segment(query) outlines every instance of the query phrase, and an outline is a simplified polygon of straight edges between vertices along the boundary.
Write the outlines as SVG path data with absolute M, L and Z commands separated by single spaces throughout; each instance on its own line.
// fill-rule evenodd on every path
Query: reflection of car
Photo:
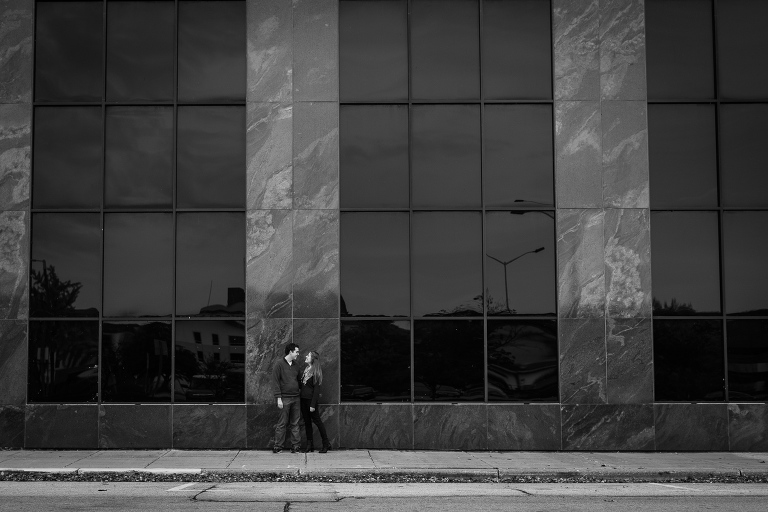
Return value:
M 359 384 L 346 384 L 341 386 L 341 399 L 347 401 L 359 401 L 372 399 L 376 397 L 376 392 L 374 388 L 370 386 Z
M 458 389 L 452 386 L 439 384 L 435 386 L 434 390 L 426 384 L 422 382 L 416 382 L 414 385 L 414 399 L 419 400 L 433 400 L 448 401 L 457 399 L 462 396 L 462 392 Z
M 217 380 L 219 376 L 194 375 L 190 385 L 185 392 L 186 401 L 199 401 L 214 400 L 216 394 L 214 389 L 218 384 Z

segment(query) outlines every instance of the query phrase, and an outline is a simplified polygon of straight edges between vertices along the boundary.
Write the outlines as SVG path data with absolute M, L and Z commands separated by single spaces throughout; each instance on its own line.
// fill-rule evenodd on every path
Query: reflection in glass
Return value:
M 482 234 L 481 217 L 479 212 L 420 212 L 413 215 L 412 283 L 413 311 L 414 316 L 470 316 L 479 315 L 483 313 L 482 274 Z
M 245 286 L 244 268 L 245 248 L 245 213 L 179 213 L 177 218 L 176 261 L 176 314 L 188 316 L 244 316 Z
M 480 111 L 478 105 L 419 105 L 412 108 L 412 195 L 413 205 L 417 207 L 451 207 L 480 206 L 481 145 L 480 128 Z
M 517 206 L 536 205 L 554 206 L 554 166 L 552 124 L 552 105 L 486 105 L 484 112 L 483 142 L 484 146 L 483 175 L 484 202 L 486 206 Z
M 411 378 L 410 321 L 343 321 L 341 325 L 341 401 L 373 401 L 384 402 L 411 401 Z
M 723 220 L 724 240 L 724 278 L 726 314 L 768 316 L 768 295 L 765 291 L 768 287 L 768 239 L 765 235 L 768 231 L 768 210 L 759 212 L 725 212 Z
M 27 402 L 48 402 L 71 403 L 94 402 L 98 401 L 98 338 L 99 324 L 95 321 L 29 321 L 28 384 Z
M 686 402 L 707 401 L 722 401 L 724 397 L 724 371 L 722 322 L 718 320 L 653 320 L 653 329 L 655 385 L 655 401 L 682 401 Z
M 768 320 L 728 320 L 726 324 L 727 334 L 729 401 L 766 401 L 768 397 Z
M 178 101 L 189 102 L 214 101 L 241 101 L 245 100 L 246 74 L 246 10 L 244 1 L 179 1 L 178 41 Z
M 102 54 L 103 20 L 103 4 L 99 2 L 54 2 L 40 1 L 35 3 L 36 24 L 35 35 L 35 101 L 101 101 L 103 88 L 103 58 Z M 6 12 L 13 12 L 10 4 L 5 4 Z M 20 23 L 12 18 L 8 18 L 8 23 Z
M 64 214 L 37 213 L 32 216 L 32 247 L 30 269 L 30 317 L 91 317 L 98 316 L 101 303 L 101 227 L 99 214 L 86 213 Z
M 106 89 L 108 101 L 129 101 L 173 100 L 174 62 L 174 36 L 175 6 L 173 1 L 109 1 L 108 5 L 107 20 L 107 72 Z
M 173 107 L 108 107 L 106 111 L 105 197 L 105 207 L 133 206 L 156 207 L 172 207 L 173 157 Z
M 409 213 L 341 213 L 340 253 L 341 277 L 341 316 L 408 316 L 410 312 L 409 287 Z
M 416 99 L 478 99 L 480 95 L 479 30 L 479 9 L 477 0 L 412 0 L 410 28 L 412 97 Z
M 720 278 L 718 220 L 716 212 L 651 212 L 652 227 L 651 231 L 653 252 L 653 314 L 663 316 L 676 316 L 716 314 L 720 313 Z
M 33 190 L 33 207 L 38 208 L 99 208 L 101 204 L 102 150 L 102 116 L 100 107 L 35 107 Z
M 514 211 L 510 212 L 486 212 L 486 251 L 485 286 L 488 315 L 556 315 L 556 300 L 555 225 L 552 212 L 537 211 L 533 212 Z
M 245 108 L 237 106 L 217 107 L 178 107 L 177 171 L 177 206 L 181 208 L 227 207 L 231 208 L 244 207 L 245 201 L 245 134 L 243 128 L 245 124 Z
M 483 324 L 482 320 L 470 320 L 432 321 L 415 321 L 414 326 L 414 400 L 419 401 L 444 401 L 451 402 L 474 401 L 485 401 L 484 370 Z
M 558 401 L 558 359 L 557 326 L 556 320 L 488 320 L 488 401 Z
M 245 330 L 244 321 L 177 321 L 175 325 L 175 375 L 174 390 L 175 402 L 196 402 L 211 403 L 232 402 L 239 403 L 244 402 L 245 386 L 244 356 L 245 352 Z M 214 344 L 216 335 L 221 342 Z
M 403 105 L 342 105 L 340 109 L 340 199 L 342 208 L 357 207 L 409 207 L 408 134 L 408 107 Z
M 680 104 L 648 104 L 651 207 L 656 208 L 695 207 L 717 207 L 717 148 L 715 109 L 714 105 Z
M 105 215 L 104 264 L 104 315 L 113 317 L 168 316 L 172 314 L 173 293 L 173 218 L 171 213 L 117 213 Z
M 765 59 L 768 54 L 768 40 L 765 36 L 764 24 L 768 16 L 768 3 L 763 0 L 721 0 L 716 3 L 717 37 L 719 90 L 721 98 L 764 99 L 768 96 L 768 67 Z
M 765 150 L 765 142 L 768 137 L 768 131 L 765 120 L 768 116 L 768 104 L 731 104 L 720 106 L 720 143 L 722 194 L 722 206 L 764 207 L 768 206 L 768 196 L 765 192 L 768 188 L 768 161 Z
M 102 402 L 126 402 L 130 403 L 149 402 L 171 402 L 171 324 L 162 322 L 142 323 L 104 323 L 102 334 L 102 363 L 101 368 Z

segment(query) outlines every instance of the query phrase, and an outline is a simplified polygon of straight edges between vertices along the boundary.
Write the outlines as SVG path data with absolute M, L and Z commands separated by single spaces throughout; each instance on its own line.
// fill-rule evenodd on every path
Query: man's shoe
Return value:
M 276 454 L 282 452 L 282 447 L 277 446 L 273 446 L 272 452 Z
M 290 453 L 301 453 L 301 449 L 300 445 L 296 445 L 298 446 L 292 446 L 290 451 L 292 452 Z

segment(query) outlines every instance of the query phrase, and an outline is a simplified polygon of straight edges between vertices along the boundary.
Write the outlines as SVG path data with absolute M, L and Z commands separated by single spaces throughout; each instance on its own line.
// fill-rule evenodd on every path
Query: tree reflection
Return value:
M 47 265 L 45 260 L 32 259 L 33 262 L 42 262 L 43 266 L 42 271 L 31 270 L 30 310 L 31 316 L 42 317 L 85 316 L 96 316 L 99 314 L 91 308 L 78 312 L 74 307 L 83 285 L 79 282 L 65 281 L 59 278 L 54 265 Z

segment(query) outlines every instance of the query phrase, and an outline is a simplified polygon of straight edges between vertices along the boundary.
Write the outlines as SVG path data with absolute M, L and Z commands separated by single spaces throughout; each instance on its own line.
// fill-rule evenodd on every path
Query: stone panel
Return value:
M 601 105 L 602 127 L 603 196 L 604 206 L 616 208 L 649 208 L 649 177 L 647 119 L 647 104 L 643 101 L 603 101 Z
M 555 93 L 555 99 L 570 100 L 596 100 L 600 99 L 599 48 L 599 17 L 598 0 L 552 0 L 553 18 Z
M 606 400 L 606 364 L 605 323 L 604 319 L 560 319 L 560 370 L 561 404 L 604 404 Z
M 27 326 L 26 321 L 0 320 L 0 404 L 24 405 L 26 401 L 27 383 Z
M 247 212 L 247 260 L 246 264 L 247 314 L 251 319 L 270 318 L 290 318 L 292 314 L 292 291 L 293 217 L 291 210 L 252 210 Z
M 601 208 L 603 203 L 602 192 L 602 137 L 600 105 L 598 101 L 556 101 L 555 106 L 555 135 L 557 203 L 559 208 Z
M 650 215 L 648 209 L 612 209 L 606 211 L 605 224 L 605 258 L 607 301 L 607 311 L 609 316 L 615 318 L 651 317 L 651 280 Z
M 294 61 L 293 77 L 294 91 L 293 96 L 295 101 L 334 101 L 338 99 L 338 0 L 293 0 L 294 10 Z
M 34 2 L 30 0 L 0 0 L 0 55 L 0 103 L 29 103 L 32 98 L 33 37 L 34 25 Z
M 116 405 L 103 405 L 99 407 L 99 449 L 147 449 L 172 448 L 171 404 L 166 404 Z
M 320 408 L 321 417 L 332 449 L 338 449 L 340 444 L 340 405 L 322 405 Z M 315 447 L 323 446 L 321 445 L 319 433 L 313 424 L 313 435 L 315 442 Z M 302 429 L 302 436 L 304 433 L 302 427 Z
M 491 405 L 487 406 L 488 416 L 488 450 L 561 450 L 561 415 L 560 406 L 555 404 L 506 404 L 504 405 Z
M 275 361 L 284 356 L 284 347 L 293 340 L 291 319 L 262 319 L 254 320 L 250 315 L 248 319 L 246 357 L 246 398 L 249 403 L 268 404 L 276 404 L 271 378 L 272 369 Z
M 435 450 L 486 450 L 488 433 L 487 422 L 487 405 L 472 405 L 430 404 L 416 403 L 413 408 L 414 428 L 414 449 Z
M 293 46 L 293 11 L 292 0 L 247 0 L 247 84 L 247 101 L 286 102 L 292 100 Z
M 339 204 L 339 107 L 337 103 L 325 102 L 315 103 L 295 103 L 294 108 L 295 121 L 293 166 L 294 170 L 294 188 L 293 203 L 295 209 L 337 209 Z
M 31 161 L 30 155 L 31 127 L 31 104 L 16 104 L 0 105 L 0 210 L 23 210 L 29 207 L 30 201 Z
M 28 314 L 28 213 L 20 211 L 0 211 L 0 319 L 26 319 Z
M 294 256 L 295 274 L 293 290 L 294 298 L 293 318 L 339 318 L 339 211 L 323 210 L 303 210 L 295 212 L 294 225 Z
M 604 225 L 605 212 L 601 210 L 557 210 L 558 302 L 560 318 L 602 318 L 605 313 Z
M 246 447 L 246 405 L 221 405 L 189 404 L 189 405 L 173 405 L 173 449 L 240 449 Z
M 612 100 L 646 100 L 645 13 L 643 0 L 600 0 L 599 30 L 600 34 L 600 86 L 602 98 Z
M 413 406 L 409 404 L 357 404 L 340 406 L 340 427 L 341 433 L 340 442 L 341 448 L 352 449 L 375 449 L 408 450 L 413 449 L 413 430 L 414 426 L 413 417 Z
M 656 450 L 683 451 L 728 451 L 728 414 L 726 404 L 655 404 L 656 444 Z
M 0 405 L 0 449 L 14 448 L 16 449 L 23 448 L 24 442 L 24 429 L 25 419 L 24 406 L 16 405 Z
M 563 450 L 588 450 L 592 451 L 615 450 L 654 450 L 654 420 L 653 407 L 650 403 L 643 405 L 583 405 L 563 406 L 562 411 Z
M 653 403 L 653 388 L 654 384 L 653 363 L 653 352 L 651 319 L 607 319 L 607 401 L 611 404 L 646 403 Z
M 293 172 L 292 156 L 293 140 L 293 109 L 291 105 L 278 103 L 247 103 L 246 150 L 247 174 L 247 208 L 252 209 L 292 209 Z
M 745 451 L 768 452 L 768 404 L 728 404 L 729 418 L 729 446 L 731 451 Z
M 301 349 L 301 364 L 310 350 L 318 351 L 320 357 L 321 366 L 323 373 L 323 380 L 320 390 L 319 404 L 339 404 L 340 329 L 338 319 L 294 319 L 293 324 L 293 335 L 294 341 Z
M 247 448 L 252 450 L 255 449 L 271 449 L 274 444 L 274 438 L 275 428 L 278 418 L 278 409 L 276 405 L 268 404 L 256 404 L 247 406 Z
M 98 405 L 28 405 L 26 409 L 25 422 L 25 448 L 56 449 L 94 449 L 98 447 Z

